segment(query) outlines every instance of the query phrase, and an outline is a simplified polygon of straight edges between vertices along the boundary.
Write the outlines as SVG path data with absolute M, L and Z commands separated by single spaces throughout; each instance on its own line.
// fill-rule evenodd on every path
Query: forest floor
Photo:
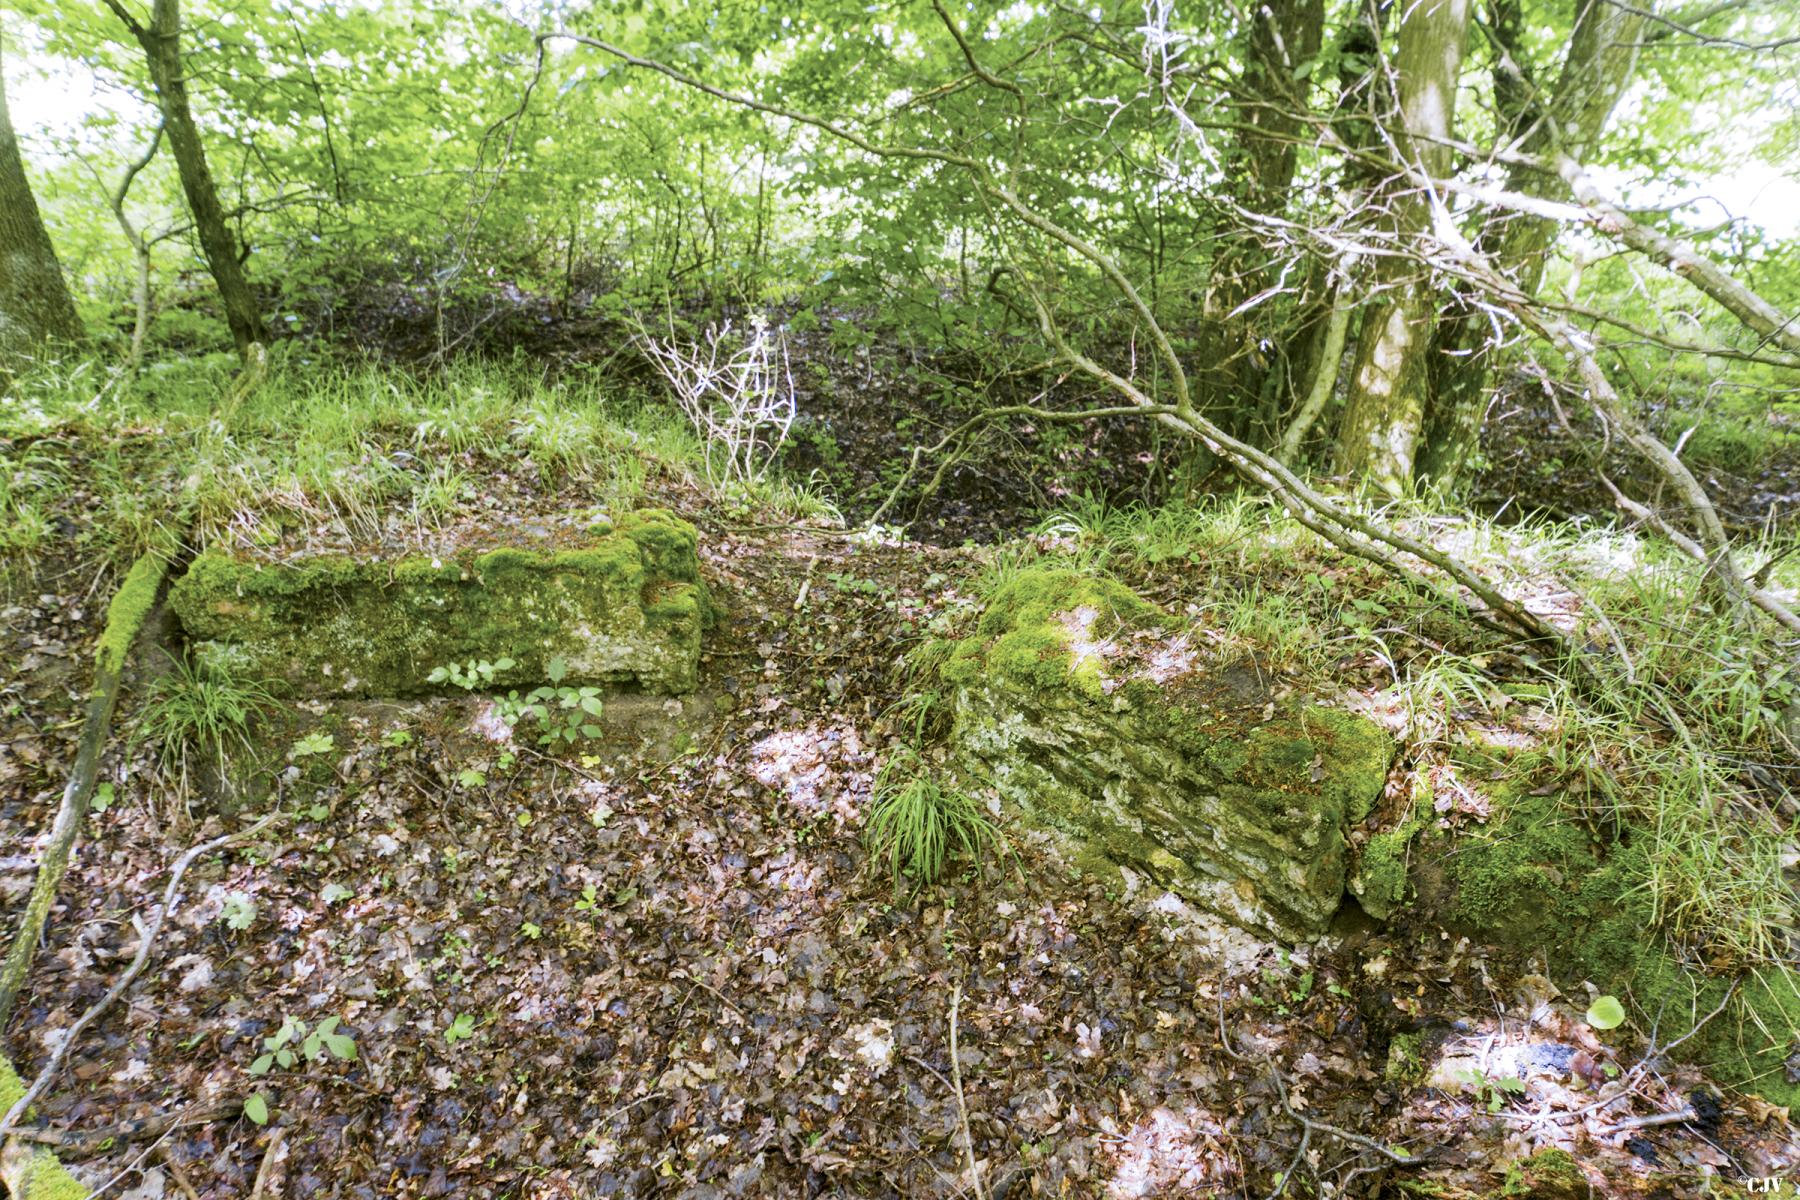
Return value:
M 37 1118 L 86 1182 L 138 1200 L 177 1196 L 282 1196 L 1101 1196 L 1395 1194 L 1434 1196 L 1702 1195 L 1728 1180 L 1785 1174 L 1800 1157 L 1785 1116 L 1751 1099 L 1721 1101 L 1690 1068 L 1652 1062 L 1622 1103 L 1597 1112 L 1595 1089 L 1643 1055 L 1642 1037 L 1600 1037 L 1581 1019 L 1588 997 L 1557 995 L 1541 963 L 1511 961 L 1418 920 L 1377 927 L 1350 909 L 1329 938 L 1293 952 L 1227 929 L 1151 887 L 1078 875 L 1060 845 L 1007 825 L 1010 851 L 912 899 L 870 869 L 859 837 L 903 682 L 897 660 L 937 615 L 960 605 L 991 552 L 856 538 L 818 523 L 732 524 L 690 486 L 659 482 L 647 494 L 697 523 L 705 577 L 729 615 L 707 645 L 699 694 L 682 700 L 613 696 L 602 742 L 556 759 L 507 736 L 480 698 L 301 704 L 258 735 L 295 819 L 196 870 L 141 986 L 82 1040 Z M 231 827 L 202 763 L 184 778 L 159 770 L 154 745 L 136 745 L 109 760 L 110 803 L 93 818 L 5 1049 L 27 1077 L 131 955 L 180 850 Z M 94 573 L 49 560 L 0 622 L 0 890 L 18 904 L 71 760 L 87 660 L 104 600 Z M 356 1053 L 250 1075 L 251 1063 L 288 1018 L 312 1030 L 331 1017 Z M 475 480 L 487 503 L 526 523 L 570 502 L 499 474 Z M 1346 661 L 1343 686 L 1380 712 L 1379 669 Z M 1432 1078 L 1389 1070 L 1397 1047 L 1420 1046 Z M 267 1129 L 241 1114 L 250 1094 L 268 1099 Z M 80 520 L 82 488 L 73 488 L 58 519 Z M 328 521 L 294 536 L 330 544 Z M 1380 1148 L 1424 1159 L 1397 1167 Z M 1657 1122 L 1689 1104 L 1694 1120 Z

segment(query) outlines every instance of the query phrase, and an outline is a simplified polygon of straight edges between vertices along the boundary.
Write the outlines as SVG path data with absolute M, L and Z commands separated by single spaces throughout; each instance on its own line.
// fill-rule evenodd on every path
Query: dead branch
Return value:
M 129 651 L 155 602 L 169 565 L 161 550 L 152 549 L 136 560 L 108 607 L 108 616 L 95 658 L 95 678 L 83 722 L 76 758 L 46 845 L 43 850 L 30 899 L 0 971 L 0 1028 L 4 1027 L 23 988 L 32 959 L 89 808 L 97 783 L 100 757 L 106 745 Z

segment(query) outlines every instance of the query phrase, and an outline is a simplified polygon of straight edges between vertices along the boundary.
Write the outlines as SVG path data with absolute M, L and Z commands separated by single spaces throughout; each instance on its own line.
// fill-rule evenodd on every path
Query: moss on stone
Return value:
M 966 757 L 1035 820 L 1087 842 L 1082 861 L 1127 866 L 1241 923 L 1296 938 L 1318 933 L 1338 907 L 1344 888 L 1346 822 L 1366 815 L 1384 785 L 1394 743 L 1381 729 L 1353 715 L 1291 702 L 1213 707 L 1141 672 L 1129 649 L 1138 639 L 1178 633 L 1178 623 L 1119 583 L 1066 570 L 1041 569 L 1022 572 L 995 591 L 967 639 L 927 646 L 915 662 L 955 698 L 954 738 Z
M 1401 1033 L 1392 1036 L 1382 1077 L 1389 1083 L 1404 1087 L 1416 1084 L 1426 1076 L 1422 1050 L 1422 1035 L 1417 1033 Z
M 1588 1179 L 1572 1155 L 1559 1148 L 1545 1148 L 1520 1161 L 1508 1165 L 1503 1183 L 1494 1196 L 1508 1200 L 1586 1200 L 1592 1189 Z
M 122 670 L 131 647 L 155 603 L 167 568 L 167 561 L 160 552 L 152 550 L 140 556 L 133 565 L 108 605 L 105 626 L 96 649 L 96 666 L 102 674 L 114 675 Z
M 384 562 L 321 558 L 271 566 L 214 552 L 201 555 L 172 589 L 171 604 L 202 659 L 229 670 L 268 679 L 300 694 L 406 695 L 434 689 L 427 677 L 435 667 L 472 660 L 513 659 L 512 668 L 494 674 L 495 687 L 522 686 L 544 682 L 551 659 L 562 659 L 571 683 L 638 681 L 651 690 L 678 693 L 694 689 L 701 634 L 714 619 L 713 605 L 699 576 L 693 528 L 658 510 L 627 517 L 613 530 L 592 535 L 584 545 L 552 551 L 509 547 L 447 559 L 416 557 Z
M 1414 832 L 1413 828 L 1404 827 L 1375 835 L 1364 846 L 1350 888 L 1368 914 L 1378 920 L 1385 920 L 1404 902 L 1408 880 L 1407 850 Z
M 1566 985 L 1589 979 L 1603 990 L 1626 996 L 1663 1044 L 1685 1036 L 1725 999 L 1731 981 L 1683 963 L 1658 933 L 1651 899 L 1640 883 L 1651 875 L 1644 858 L 1648 835 L 1628 826 L 1604 844 L 1565 814 L 1558 796 L 1531 796 L 1515 791 L 1501 793 L 1486 832 L 1461 835 L 1452 846 L 1436 839 L 1452 889 L 1443 910 L 1451 924 L 1494 943 L 1545 953 L 1553 973 Z M 1784 1060 L 1800 1043 L 1800 974 L 1772 965 L 1743 979 L 1727 1008 L 1682 1043 L 1678 1054 L 1702 1065 L 1717 1082 L 1759 1094 L 1779 1105 L 1800 1105 L 1800 1087 L 1788 1082 Z

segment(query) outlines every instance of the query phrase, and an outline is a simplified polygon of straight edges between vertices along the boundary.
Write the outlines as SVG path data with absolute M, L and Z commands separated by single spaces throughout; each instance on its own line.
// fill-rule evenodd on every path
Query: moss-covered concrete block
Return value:
M 970 637 L 928 650 L 929 664 L 954 697 L 954 739 L 962 755 L 1030 818 L 1082 839 L 1091 855 L 1129 868 L 1246 927 L 1297 940 L 1322 933 L 1343 899 L 1347 866 L 1345 827 L 1366 817 L 1385 783 L 1395 744 L 1379 726 L 1344 711 L 1249 697 L 1203 669 L 1176 621 L 1117 583 L 1065 571 L 1027 571 L 995 594 Z
M 496 688 L 546 682 L 552 659 L 562 659 L 568 683 L 635 682 L 652 692 L 678 694 L 695 689 L 702 633 L 713 617 L 709 598 L 698 572 L 695 530 L 664 511 L 647 509 L 556 547 L 502 547 L 445 558 L 407 557 L 370 561 L 327 557 L 270 564 L 208 551 L 171 588 L 170 602 L 198 658 L 241 675 L 266 680 L 298 695 L 403 696 L 442 689 L 427 680 L 433 668 L 472 660 L 513 661 L 490 680 Z

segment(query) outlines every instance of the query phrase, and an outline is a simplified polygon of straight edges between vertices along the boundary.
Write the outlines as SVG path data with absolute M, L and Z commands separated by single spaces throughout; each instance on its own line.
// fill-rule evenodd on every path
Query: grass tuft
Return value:
M 912 751 L 904 749 L 885 763 L 875 782 L 874 802 L 864 837 L 873 862 L 886 862 L 896 886 L 905 877 L 915 891 L 939 882 L 950 859 L 960 856 L 974 862 L 980 859 L 985 849 L 999 840 L 999 830 L 966 792 L 940 784 Z
M 252 722 L 277 712 L 280 703 L 262 683 L 236 679 L 218 671 L 171 656 L 173 670 L 152 683 L 133 742 L 160 744 L 160 760 L 165 771 L 185 764 L 190 753 L 203 754 L 217 768 L 222 770 L 233 747 L 250 749 L 248 731 Z

